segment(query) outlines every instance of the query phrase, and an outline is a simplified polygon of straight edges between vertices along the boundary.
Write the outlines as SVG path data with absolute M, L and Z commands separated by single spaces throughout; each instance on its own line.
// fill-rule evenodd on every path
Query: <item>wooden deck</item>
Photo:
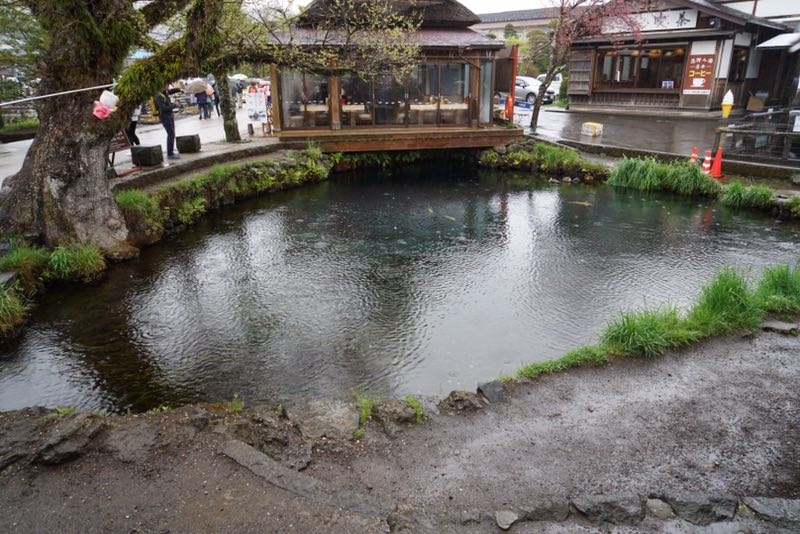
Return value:
M 523 131 L 519 128 L 509 128 L 502 126 L 489 126 L 484 128 L 436 127 L 374 128 L 332 130 L 324 129 L 313 129 L 281 131 L 277 134 L 280 142 L 294 143 L 306 141 L 312 142 L 321 148 L 322 152 L 357 152 L 468 148 L 487 148 L 504 144 L 523 138 Z

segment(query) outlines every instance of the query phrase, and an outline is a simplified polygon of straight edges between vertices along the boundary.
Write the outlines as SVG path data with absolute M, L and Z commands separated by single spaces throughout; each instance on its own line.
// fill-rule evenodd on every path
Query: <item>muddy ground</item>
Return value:
M 163 413 L 109 418 L 77 413 L 60 417 L 45 410 L 0 413 L 0 528 L 5 532 L 152 532 L 156 533 L 335 532 L 498 532 L 507 527 L 512 532 L 796 532 L 800 525 L 796 507 L 780 522 L 765 521 L 740 503 L 745 496 L 779 497 L 796 506 L 800 498 L 800 338 L 765 331 L 756 336 L 719 338 L 661 358 L 618 361 L 604 367 L 579 369 L 508 387 L 506 402 L 489 402 L 473 396 L 484 406 L 474 411 L 443 410 L 421 425 L 369 422 L 362 440 L 307 439 L 281 409 L 261 407 L 234 414 L 216 405 L 186 407 Z M 693 495 L 710 502 L 733 495 L 735 516 L 720 515 L 711 523 L 672 516 L 678 505 L 658 513 L 653 506 L 677 495 Z M 587 516 L 575 507 L 585 495 L 622 500 L 633 495 L 644 514 Z M 71 443 L 58 437 L 71 433 Z

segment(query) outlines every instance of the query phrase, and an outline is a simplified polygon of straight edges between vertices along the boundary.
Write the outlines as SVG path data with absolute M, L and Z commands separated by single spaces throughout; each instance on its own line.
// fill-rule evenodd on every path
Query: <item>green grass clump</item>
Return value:
M 787 203 L 792 216 L 800 218 L 800 195 L 796 195 L 791 198 Z
M 409 407 L 415 412 L 416 423 L 422 423 L 426 418 L 424 411 L 419 401 L 414 397 L 410 395 L 404 396 L 404 400 Z
M 51 253 L 43 275 L 46 280 L 90 280 L 106 268 L 106 263 L 102 253 L 96 246 L 84 244 L 58 245 Z
M 685 162 L 679 162 L 666 165 L 662 165 L 663 169 L 663 184 L 664 188 L 681 195 L 691 197 L 698 196 L 717 197 L 723 188 L 718 181 L 703 173 L 701 169 L 698 165 Z
M 559 372 L 571 368 L 588 364 L 597 365 L 602 365 L 608 362 L 608 355 L 605 349 L 595 346 L 584 346 L 570 351 L 560 358 L 541 362 L 535 362 L 526 365 L 519 369 L 516 374 L 517 378 L 527 378 L 531 379 L 543 374 Z
M 722 204 L 735 209 L 767 209 L 774 205 L 774 193 L 770 188 L 761 186 L 751 186 L 745 187 L 741 182 L 737 181 L 729 185 L 725 190 L 720 200 Z
M 611 173 L 608 180 L 608 185 L 616 187 L 635 189 L 641 191 L 655 191 L 661 189 L 662 185 L 662 169 L 660 164 L 652 157 L 640 158 L 631 158 L 623 157 L 623 159 Z
M 632 312 L 621 313 L 615 320 L 608 324 L 601 337 L 602 345 L 607 348 L 609 352 L 623 357 L 640 356 L 658 356 L 669 350 L 685 345 L 700 338 L 700 332 L 689 327 L 679 316 L 677 308 L 673 306 L 651 309 L 645 309 Z
M 48 263 L 49 255 L 47 251 L 40 247 L 32 246 L 25 244 L 19 244 L 13 248 L 5 255 L 0 260 L 0 271 L 15 270 L 18 272 L 20 282 L 23 290 L 31 290 L 35 288 L 37 284 L 37 278 L 45 269 Z
M 245 401 L 235 393 L 232 399 L 223 403 L 223 407 L 226 412 L 236 414 L 240 413 L 244 410 L 245 406 Z
M 371 418 L 376 402 L 375 398 L 367 394 L 360 392 L 356 394 L 356 405 L 359 415 L 359 422 L 362 426 Z
M 27 304 L 23 301 L 17 291 L 11 288 L 0 287 L 0 332 L 6 332 L 18 326 L 23 320 L 28 308 Z
M 736 330 L 753 330 L 759 325 L 763 315 L 754 292 L 750 288 L 745 278 L 734 269 L 726 267 L 717 272 L 711 283 L 703 288 L 699 299 L 690 311 L 687 319 L 692 328 L 700 331 L 705 336 L 710 336 L 730 333 Z
M 198 196 L 185 201 L 179 206 L 177 216 L 178 220 L 183 224 L 190 224 L 198 220 L 205 211 L 206 203 L 205 198 Z
M 797 266 L 793 269 L 787 264 L 767 267 L 757 285 L 755 295 L 760 307 L 766 311 L 777 312 L 800 312 L 800 270 Z
M 12 121 L 5 123 L 1 129 L 0 127 L 0 132 L 9 132 L 23 130 L 28 129 L 37 128 L 39 124 L 39 120 L 38 117 L 25 117 L 27 118 L 16 119 Z
M 150 200 L 148 195 L 143 191 L 135 189 L 122 189 L 115 192 L 115 198 L 118 204 L 121 208 L 133 211 L 140 211 L 144 212 L 148 207 Z
M 50 419 L 61 419 L 76 412 L 76 408 L 73 406 L 68 406 L 66 407 L 57 407 L 46 415 L 45 418 Z

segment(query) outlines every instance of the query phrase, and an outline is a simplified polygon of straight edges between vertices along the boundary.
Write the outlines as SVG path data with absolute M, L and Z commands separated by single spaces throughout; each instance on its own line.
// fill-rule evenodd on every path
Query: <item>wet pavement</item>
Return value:
M 536 133 L 541 136 L 554 139 L 563 139 L 596 145 L 602 145 L 680 154 L 691 155 L 693 147 L 698 147 L 700 153 L 712 149 L 715 139 L 715 128 L 733 123 L 732 120 L 712 118 L 646 116 L 617 115 L 608 113 L 571 112 L 548 106 L 540 115 L 539 126 Z M 581 127 L 584 122 L 594 122 L 602 124 L 602 135 L 594 137 L 581 134 Z
M 163 166 L 178 165 L 185 162 L 234 149 L 240 149 L 243 145 L 226 143 L 222 118 L 213 114 L 211 119 L 199 120 L 198 115 L 175 115 L 176 136 L 200 134 L 201 152 L 194 154 L 183 154 L 180 160 L 166 160 L 166 133 L 160 124 L 140 124 L 135 132 L 144 146 L 161 145 L 165 160 Z M 0 143 L 0 180 L 17 172 L 21 167 L 32 140 L 24 140 L 11 143 Z M 256 134 L 252 137 L 248 136 L 246 111 L 239 108 L 237 116 L 241 138 L 255 144 L 264 144 L 277 143 L 277 137 L 262 137 L 260 123 L 254 125 Z M 126 149 L 115 153 L 114 164 L 116 172 L 121 175 L 133 167 L 129 150 Z
M 598 145 L 602 145 L 690 155 L 694 146 L 698 146 L 701 155 L 712 148 L 715 140 L 715 128 L 733 123 L 736 119 L 618 115 L 607 113 L 572 112 L 550 106 L 543 109 L 536 135 L 555 140 L 563 139 Z M 201 121 L 195 116 L 176 117 L 176 135 L 200 134 L 202 153 L 185 155 L 184 158 L 201 158 L 210 153 L 219 153 L 239 146 L 225 143 L 222 119 L 214 116 L 210 119 Z M 5 144 L 0 143 L 0 179 L 17 172 L 32 141 L 28 140 Z M 165 132 L 159 124 L 140 125 L 136 132 L 144 145 L 161 144 L 165 153 Z M 278 138 L 262 138 L 259 124 L 255 125 L 256 135 L 250 138 L 247 133 L 247 119 L 244 110 L 236 110 L 242 137 L 256 143 L 276 143 Z M 581 135 L 581 127 L 584 122 L 596 122 L 603 125 L 602 135 L 594 137 Z M 116 154 L 115 167 L 120 172 L 131 167 L 130 152 L 124 149 Z

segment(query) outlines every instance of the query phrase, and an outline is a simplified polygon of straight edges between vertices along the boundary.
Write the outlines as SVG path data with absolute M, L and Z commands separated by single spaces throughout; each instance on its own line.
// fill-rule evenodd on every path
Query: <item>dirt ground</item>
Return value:
M 79 447 L 81 456 L 66 462 L 72 451 L 45 435 L 74 414 L 54 423 L 38 411 L 0 413 L 0 429 L 5 437 L 0 458 L 0 523 L 4 532 L 114 533 L 118 532 L 191 533 L 301 532 L 305 533 L 436 532 L 500 532 L 498 512 L 506 511 L 519 517 L 510 532 L 795 532 L 739 513 L 735 519 L 703 528 L 677 518 L 657 519 L 650 515 L 631 524 L 592 523 L 572 509 L 568 518 L 525 520 L 525 514 L 543 503 L 566 502 L 582 495 L 638 494 L 643 499 L 675 492 L 800 499 L 800 338 L 763 331 L 756 336 L 715 339 L 657 359 L 617 361 L 604 367 L 579 369 L 508 387 L 508 401 L 492 403 L 471 413 L 433 413 L 425 424 L 398 427 L 389 436 L 378 422 L 369 422 L 361 440 L 302 439 L 293 423 L 266 407 L 231 415 L 214 407 L 186 407 L 165 413 L 83 420 L 83 428 L 92 427 Z M 18 460 L 12 463 L 8 451 L 17 451 Z

